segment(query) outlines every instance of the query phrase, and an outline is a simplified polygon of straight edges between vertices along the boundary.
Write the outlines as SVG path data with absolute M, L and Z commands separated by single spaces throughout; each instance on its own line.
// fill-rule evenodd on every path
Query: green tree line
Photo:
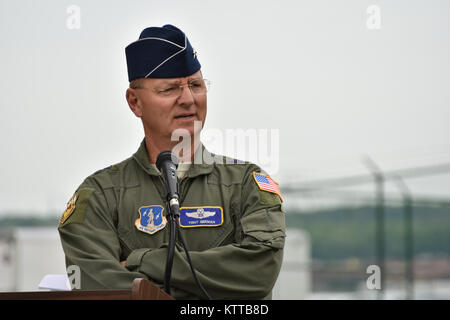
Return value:
M 303 229 L 309 233 L 311 241 L 313 258 L 320 259 L 341 259 L 353 257 L 362 258 L 370 258 L 375 256 L 375 237 L 376 219 L 375 208 L 370 206 L 355 208 L 340 208 L 325 210 L 317 212 L 293 211 L 288 211 L 286 215 L 287 227 Z M 435 254 L 450 254 L 450 207 L 413 207 L 413 238 L 414 254 L 430 253 Z M 385 250 L 387 258 L 404 258 L 405 237 L 404 209 L 400 207 L 385 207 Z

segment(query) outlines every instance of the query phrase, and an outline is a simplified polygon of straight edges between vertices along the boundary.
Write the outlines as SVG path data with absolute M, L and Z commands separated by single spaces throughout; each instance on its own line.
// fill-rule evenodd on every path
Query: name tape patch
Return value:
M 180 226 L 185 228 L 194 227 L 214 227 L 219 226 L 223 224 L 223 208 L 215 206 L 214 207 L 204 206 L 202 207 L 184 207 L 180 208 L 180 215 L 179 222 Z

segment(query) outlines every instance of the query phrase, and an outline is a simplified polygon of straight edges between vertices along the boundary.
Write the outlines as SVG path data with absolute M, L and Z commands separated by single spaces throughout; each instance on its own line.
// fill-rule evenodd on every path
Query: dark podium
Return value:
M 52 291 L 20 292 L 6 292 L 0 293 L 0 300 L 173 300 L 175 299 L 147 280 L 142 278 L 138 278 L 133 281 L 131 290 L 112 290 L 90 291 Z

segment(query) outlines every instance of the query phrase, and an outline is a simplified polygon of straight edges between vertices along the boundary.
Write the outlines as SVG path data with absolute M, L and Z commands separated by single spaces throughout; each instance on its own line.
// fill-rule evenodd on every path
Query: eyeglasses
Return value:
M 189 88 L 192 94 L 196 96 L 205 95 L 209 89 L 211 82 L 206 79 L 199 78 L 197 79 L 193 79 L 189 81 L 186 85 L 180 85 L 177 83 L 168 84 L 158 87 L 152 89 L 155 93 L 161 96 L 170 98 L 179 97 L 182 93 L 185 86 Z M 133 89 L 148 89 L 143 87 L 136 87 Z

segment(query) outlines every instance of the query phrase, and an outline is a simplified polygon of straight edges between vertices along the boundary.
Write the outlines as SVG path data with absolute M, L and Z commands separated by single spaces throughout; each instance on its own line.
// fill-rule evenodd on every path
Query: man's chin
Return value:
M 203 126 L 201 121 L 197 120 L 195 120 L 190 121 L 177 121 L 174 126 L 174 130 L 172 131 L 172 135 L 183 136 L 184 136 L 188 135 L 192 137 L 195 134 L 199 134 L 201 131 Z

